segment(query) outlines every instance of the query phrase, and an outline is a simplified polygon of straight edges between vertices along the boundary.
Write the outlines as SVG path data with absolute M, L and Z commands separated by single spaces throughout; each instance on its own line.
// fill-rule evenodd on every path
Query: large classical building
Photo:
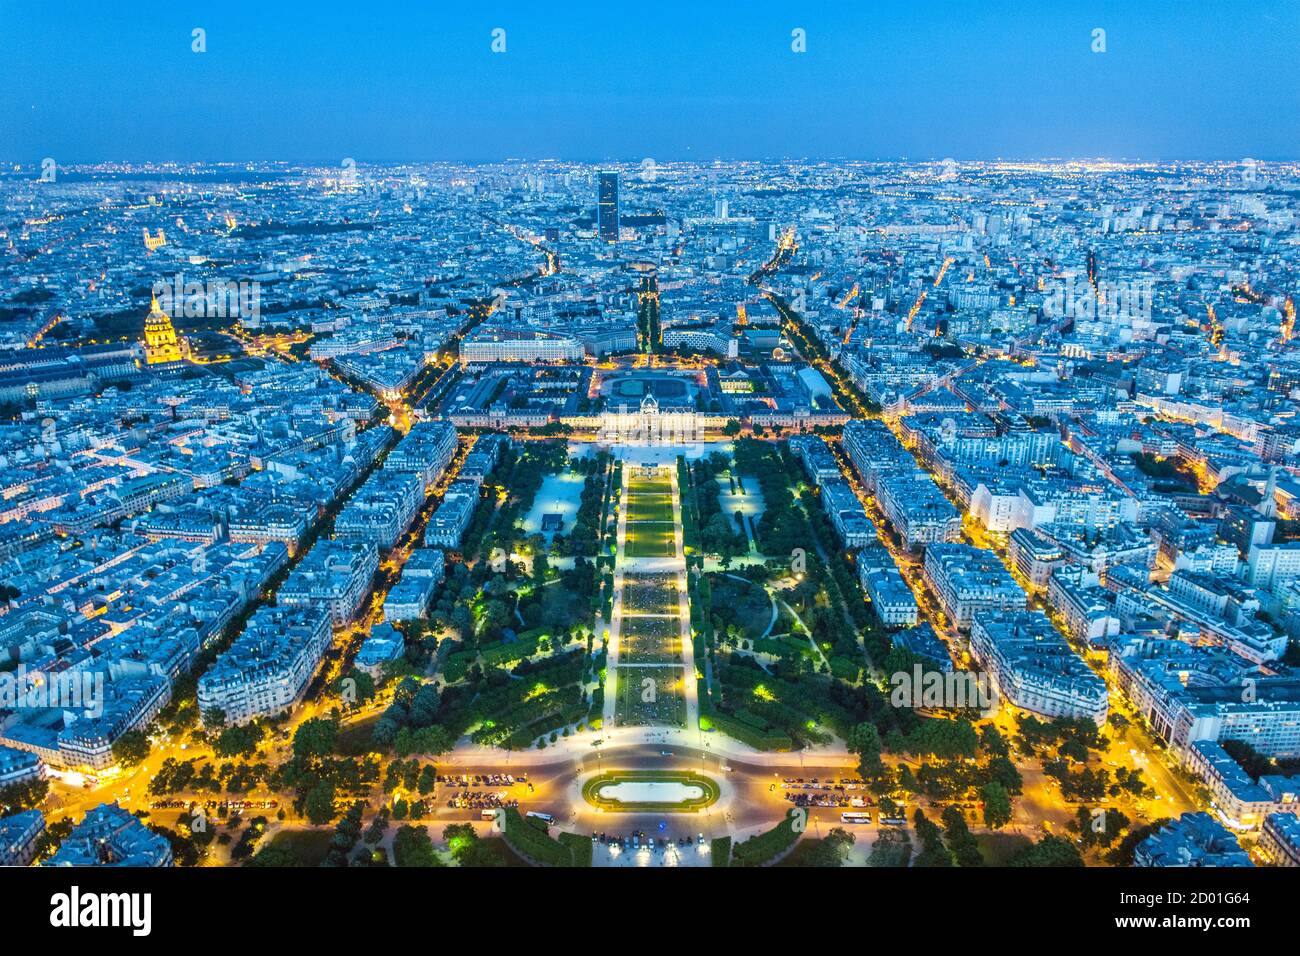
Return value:
M 624 404 L 607 409 L 601 414 L 600 435 L 605 442 L 655 445 L 703 441 L 706 418 L 693 408 L 661 408 L 653 396 L 647 395 L 635 408 Z
M 151 365 L 182 361 L 186 356 L 186 349 L 184 341 L 178 337 L 172 325 L 170 317 L 161 308 L 155 295 L 151 303 L 151 309 L 145 320 L 144 329 L 144 338 L 146 362 Z

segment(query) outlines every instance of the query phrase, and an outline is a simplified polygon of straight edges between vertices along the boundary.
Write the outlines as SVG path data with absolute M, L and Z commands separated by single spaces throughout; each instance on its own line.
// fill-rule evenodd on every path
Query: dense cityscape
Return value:
M 0 178 L 0 863 L 14 866 L 1283 867 L 1300 865 L 1300 359 L 1295 337 L 1300 165 L 1272 162 L 559 162 L 372 164 L 9 164 Z

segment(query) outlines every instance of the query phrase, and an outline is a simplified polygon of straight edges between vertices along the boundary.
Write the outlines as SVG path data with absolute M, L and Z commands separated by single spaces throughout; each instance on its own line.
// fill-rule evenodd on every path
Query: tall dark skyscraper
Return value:
M 612 242 L 617 242 L 619 233 L 619 174 L 615 171 L 598 173 L 598 203 L 597 216 L 598 234 L 601 239 Z

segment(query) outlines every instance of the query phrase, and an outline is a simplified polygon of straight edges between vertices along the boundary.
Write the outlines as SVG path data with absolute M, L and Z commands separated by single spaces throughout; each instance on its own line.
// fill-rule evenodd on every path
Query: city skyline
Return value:
M 0 891 L 11 929 L 107 928 L 186 943 L 224 901 L 243 900 L 249 938 L 336 946 L 354 925 L 371 947 L 390 928 L 477 923 L 471 901 L 547 913 L 507 929 L 586 927 L 590 906 L 556 904 L 557 890 L 636 887 L 608 871 L 708 869 L 712 885 L 856 916 L 914 949 L 931 928 L 1023 936 L 1284 927 L 1300 857 L 1300 213 L 1300 2 L 835 2 L 804 10 L 785 4 L 444 8 L 427 2 L 17 7 L 0 3 L 0 512 Z M 958 901 L 950 929 L 932 926 L 937 899 Z

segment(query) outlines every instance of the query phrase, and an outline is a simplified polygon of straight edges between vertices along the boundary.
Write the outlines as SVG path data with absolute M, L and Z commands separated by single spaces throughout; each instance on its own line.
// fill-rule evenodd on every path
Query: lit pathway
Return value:
M 625 463 L 621 470 L 621 487 L 616 535 L 616 548 L 613 575 L 613 593 L 610 619 L 607 625 L 608 635 L 606 643 L 606 676 L 602 715 L 602 728 L 606 735 L 613 731 L 618 693 L 617 669 L 620 655 L 620 637 L 622 614 L 623 582 L 623 569 L 626 562 L 626 530 L 628 507 L 629 466 Z
M 673 466 L 670 470 L 671 489 L 674 520 L 674 535 L 676 554 L 674 561 L 677 566 L 677 584 L 679 603 L 681 646 L 684 665 L 684 694 L 686 701 L 686 730 L 690 731 L 699 728 L 699 703 L 690 620 L 688 584 L 684 553 L 683 528 L 680 490 L 677 477 L 677 468 Z

